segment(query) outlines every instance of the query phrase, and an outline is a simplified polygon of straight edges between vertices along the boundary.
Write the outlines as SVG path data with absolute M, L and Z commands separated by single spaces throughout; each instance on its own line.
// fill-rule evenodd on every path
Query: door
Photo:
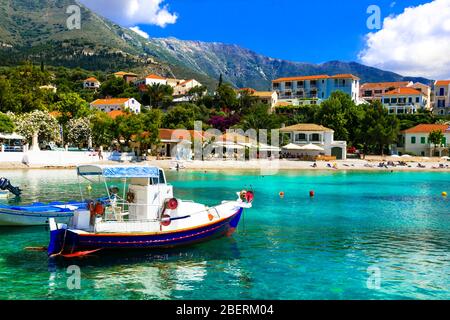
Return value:
M 343 156 L 343 153 L 342 148 L 337 147 L 333 147 L 331 150 L 331 156 L 335 156 L 337 160 L 342 160 Z

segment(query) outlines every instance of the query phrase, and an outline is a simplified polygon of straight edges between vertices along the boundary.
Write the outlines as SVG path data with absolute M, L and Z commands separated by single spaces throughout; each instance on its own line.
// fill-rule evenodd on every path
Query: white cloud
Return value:
M 415 7 L 407 8 L 399 15 L 385 18 L 382 30 L 366 35 L 366 48 L 360 52 L 359 57 L 364 64 L 392 71 L 408 76 L 421 76 L 433 79 L 450 79 L 450 0 L 435 0 L 429 3 Z
M 139 24 L 150 24 L 164 27 L 169 24 L 174 24 L 177 20 L 178 14 L 169 12 L 168 4 L 164 4 L 165 0 L 80 0 L 80 2 L 100 15 L 110 19 L 115 22 L 124 26 L 130 27 Z
M 150 38 L 148 33 L 144 32 L 146 31 L 141 30 L 139 26 L 134 26 L 136 27 L 130 27 L 129 29 L 133 31 L 143 37 L 147 39 L 149 39 Z

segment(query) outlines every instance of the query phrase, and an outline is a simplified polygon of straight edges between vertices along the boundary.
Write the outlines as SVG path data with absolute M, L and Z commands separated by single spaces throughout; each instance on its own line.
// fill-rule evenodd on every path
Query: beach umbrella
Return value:
M 406 154 L 401 156 L 403 158 L 411 158 L 411 156 Z
M 291 144 L 285 145 L 287 146 L 282 147 L 282 149 L 289 150 L 305 150 L 303 149 L 298 145 L 290 143 Z
M 393 155 L 390 157 L 395 158 L 400 158 L 400 156 L 398 155 Z
M 300 147 L 299 151 L 300 150 L 311 151 L 324 151 L 325 149 L 319 146 L 312 144 L 307 144 L 307 145 Z
M 440 158 L 443 160 L 450 160 L 450 157 L 446 156 Z

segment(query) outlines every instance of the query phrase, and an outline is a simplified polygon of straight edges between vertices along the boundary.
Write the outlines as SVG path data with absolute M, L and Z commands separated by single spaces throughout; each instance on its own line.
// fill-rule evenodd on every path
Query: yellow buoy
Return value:
M 442 196 L 445 197 L 447 197 L 447 192 L 442 192 Z
M 88 191 L 91 191 L 92 190 L 92 186 L 90 185 L 89 185 L 86 187 Z

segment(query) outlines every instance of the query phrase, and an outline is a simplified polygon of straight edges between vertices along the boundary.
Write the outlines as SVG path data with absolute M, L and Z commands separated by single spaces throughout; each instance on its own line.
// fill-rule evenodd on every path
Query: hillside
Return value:
M 5 65 L 13 65 L 27 59 L 37 62 L 43 61 L 49 65 L 73 67 L 110 72 L 122 69 L 130 70 L 142 75 L 149 73 L 157 73 L 164 76 L 184 78 L 195 78 L 213 89 L 220 75 L 237 87 L 251 87 L 263 90 L 270 88 L 271 80 L 278 77 L 311 74 L 323 74 L 352 73 L 362 78 L 363 82 L 374 81 L 396 81 L 405 80 L 404 76 L 351 62 L 334 61 L 321 64 L 300 63 L 267 57 L 236 45 L 179 40 L 174 38 L 154 38 L 147 40 L 133 32 L 103 18 L 73 0 L 0 0 L 0 64 Z M 69 30 L 66 26 L 66 7 L 72 4 L 78 4 L 81 8 L 82 26 L 81 30 Z M 411 79 L 428 83 L 428 79 L 418 78 Z

